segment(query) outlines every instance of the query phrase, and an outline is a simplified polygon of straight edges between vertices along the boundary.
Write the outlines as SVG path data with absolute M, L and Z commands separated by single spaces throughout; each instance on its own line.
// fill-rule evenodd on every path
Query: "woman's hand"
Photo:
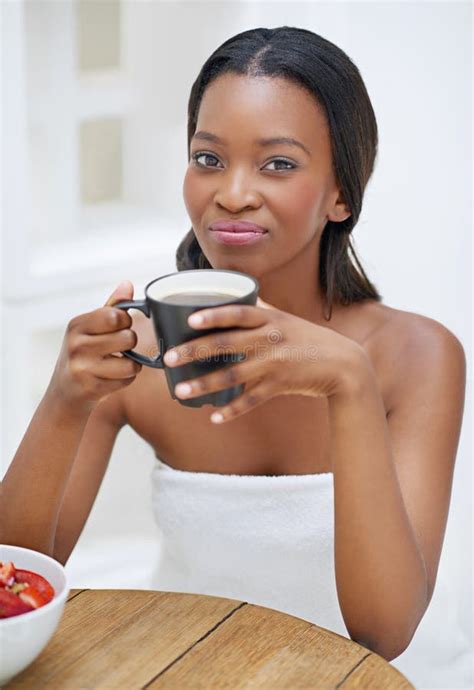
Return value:
M 300 394 L 315 397 L 328 397 L 335 394 L 351 383 L 361 362 L 366 357 L 364 349 L 354 341 L 328 328 L 316 325 L 304 319 L 275 308 L 258 298 L 256 306 L 235 304 L 204 309 L 191 315 L 187 322 L 195 329 L 228 328 L 235 326 L 237 330 L 229 330 L 202 336 L 168 350 L 164 357 L 165 364 L 170 367 L 183 365 L 196 359 L 206 359 L 216 355 L 245 353 L 245 360 L 200 377 L 178 384 L 174 390 L 178 398 L 189 398 L 225 389 L 240 384 L 245 384 L 244 392 L 211 416 L 211 420 L 217 423 L 235 418 L 270 399 L 279 395 Z M 195 323 L 198 315 L 202 317 L 202 323 Z M 176 353 L 178 359 L 172 360 L 171 353 Z M 188 393 L 184 392 L 187 383 L 190 388 Z
M 126 299 L 133 299 L 133 285 L 127 280 L 114 291 L 104 306 L 87 313 L 76 316 L 68 324 L 49 389 L 52 395 L 61 399 L 64 404 L 70 404 L 73 408 L 86 407 L 91 408 L 104 397 L 133 383 L 143 366 L 123 356 L 122 351 L 136 346 L 137 338 L 135 331 L 131 329 L 132 319 L 126 311 L 112 307 L 116 303 Z

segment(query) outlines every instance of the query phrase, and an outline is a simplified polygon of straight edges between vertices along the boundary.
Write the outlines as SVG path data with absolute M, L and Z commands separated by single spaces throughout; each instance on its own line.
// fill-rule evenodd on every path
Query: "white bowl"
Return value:
M 43 650 L 55 631 L 62 615 L 69 591 L 65 570 L 59 562 L 44 554 L 36 551 L 21 547 L 0 544 L 0 561 L 7 562 L 12 561 L 16 567 L 36 572 L 46 578 L 54 588 L 55 596 L 50 602 L 39 608 L 29 612 L 8 618 L 0 619 L 0 686 L 6 683 L 31 663 Z

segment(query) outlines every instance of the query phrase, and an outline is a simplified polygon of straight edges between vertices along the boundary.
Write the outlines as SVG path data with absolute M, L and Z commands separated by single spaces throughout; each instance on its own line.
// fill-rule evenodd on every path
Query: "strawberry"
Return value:
M 31 606 L 31 608 L 36 609 L 42 606 L 48 602 L 43 595 L 37 591 L 35 587 L 29 585 L 17 595 L 22 601 Z
M 14 616 L 25 613 L 32 610 L 32 606 L 20 599 L 20 597 L 12 592 L 7 591 L 3 589 L 0 589 L 0 619 Z
M 44 603 L 48 603 L 54 596 L 54 589 L 46 579 L 40 575 L 27 570 L 20 569 L 16 569 L 15 580 L 19 583 L 26 583 L 34 588 L 42 597 L 45 600 Z

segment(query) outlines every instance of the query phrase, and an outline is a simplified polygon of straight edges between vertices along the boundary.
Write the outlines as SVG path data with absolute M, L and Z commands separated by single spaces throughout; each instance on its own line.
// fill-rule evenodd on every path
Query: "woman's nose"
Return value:
M 218 205 L 233 213 L 238 212 L 248 207 L 255 208 L 259 207 L 261 203 L 260 196 L 248 175 L 238 174 L 231 175 L 227 174 L 222 177 L 217 191 L 215 195 L 215 200 Z

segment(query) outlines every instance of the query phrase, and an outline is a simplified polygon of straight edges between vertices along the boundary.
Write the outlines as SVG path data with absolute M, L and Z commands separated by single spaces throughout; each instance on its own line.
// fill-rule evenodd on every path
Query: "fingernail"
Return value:
M 203 323 L 203 317 L 200 315 L 196 314 L 192 314 L 188 319 L 188 323 L 191 325 L 199 325 Z
M 178 354 L 174 351 L 168 351 L 165 355 L 165 362 L 168 363 L 172 363 L 177 361 L 178 359 Z
M 189 384 L 181 383 L 182 384 L 178 384 L 175 388 L 175 393 L 178 395 L 183 395 L 185 396 L 191 393 L 191 387 Z

